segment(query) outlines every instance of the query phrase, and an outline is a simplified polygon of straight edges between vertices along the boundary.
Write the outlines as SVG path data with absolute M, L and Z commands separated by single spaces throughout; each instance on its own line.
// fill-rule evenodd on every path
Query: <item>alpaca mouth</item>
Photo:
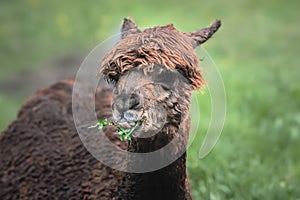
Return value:
M 134 131 L 135 130 L 142 126 L 144 122 L 145 122 L 147 118 L 144 115 L 141 119 L 137 120 L 127 120 L 123 118 L 117 122 L 118 125 L 125 129 L 133 129 L 134 127 Z

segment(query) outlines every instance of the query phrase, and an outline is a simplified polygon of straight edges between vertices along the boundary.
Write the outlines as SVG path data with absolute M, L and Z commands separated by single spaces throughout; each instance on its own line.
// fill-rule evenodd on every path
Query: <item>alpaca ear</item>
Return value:
M 128 18 L 124 18 L 121 30 L 122 38 L 126 37 L 127 35 L 141 32 L 137 27 L 137 26 L 134 21 Z
M 186 35 L 191 39 L 191 42 L 193 46 L 193 48 L 195 48 L 200 45 L 207 41 L 219 28 L 221 26 L 221 22 L 220 20 L 216 20 L 211 26 L 198 30 L 194 32 L 184 33 Z

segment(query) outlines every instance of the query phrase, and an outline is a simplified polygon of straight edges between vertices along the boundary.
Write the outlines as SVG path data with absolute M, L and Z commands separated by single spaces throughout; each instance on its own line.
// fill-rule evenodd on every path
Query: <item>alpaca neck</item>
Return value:
M 183 155 L 170 165 L 156 171 L 138 174 L 136 173 L 129 173 L 126 178 L 127 186 L 125 197 L 124 199 L 138 199 L 145 200 L 149 199 L 162 200 L 170 199 L 175 200 L 191 199 L 189 191 L 188 180 L 186 170 L 186 164 L 185 166 L 186 157 L 185 153 Z
M 150 199 L 170 199 L 174 200 L 179 199 L 192 199 L 189 192 L 188 177 L 186 171 L 186 153 L 183 153 L 182 155 L 169 165 L 165 167 L 152 172 L 142 173 L 128 173 L 125 179 L 126 194 L 124 194 L 125 198 L 123 199 L 141 199 L 145 200 Z M 156 134 L 153 138 L 145 139 L 134 139 L 129 145 L 128 150 L 132 152 L 138 153 L 142 153 L 154 151 L 163 147 L 169 143 L 176 135 L 183 136 L 187 136 L 187 133 L 179 132 L 178 129 L 180 129 L 172 125 L 169 125 L 163 128 L 161 132 Z M 183 130 L 188 131 L 189 123 Z M 178 145 L 183 145 L 185 146 L 186 142 Z M 182 141 L 187 141 L 187 140 L 183 138 Z

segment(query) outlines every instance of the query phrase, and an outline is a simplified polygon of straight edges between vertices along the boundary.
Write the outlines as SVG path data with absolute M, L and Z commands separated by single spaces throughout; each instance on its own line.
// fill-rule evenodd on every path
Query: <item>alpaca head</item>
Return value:
M 155 134 L 167 124 L 172 124 L 178 127 L 183 119 L 183 115 L 188 114 L 190 97 L 192 89 L 199 89 L 204 83 L 198 66 L 199 60 L 193 49 L 208 40 L 217 30 L 220 26 L 220 21 L 217 21 L 209 27 L 190 33 L 182 33 L 175 29 L 173 25 L 161 26 L 145 29 L 144 31 L 140 31 L 132 20 L 125 19 L 122 28 L 122 39 L 105 55 L 101 66 L 100 71 L 108 81 L 114 83 L 113 102 L 112 109 L 114 118 L 122 126 L 128 128 L 135 126 L 138 121 L 140 125 L 135 133 L 139 134 L 139 130 L 145 134 L 146 133 L 145 137 Z
M 181 119 L 181 113 L 187 111 L 189 102 L 188 102 L 191 89 L 189 82 L 178 72 L 170 70 L 164 66 L 156 64 L 152 65 L 143 66 L 143 69 L 139 68 L 132 69 L 121 76 L 115 86 L 113 94 L 113 103 L 112 108 L 113 112 L 113 116 L 119 123 L 121 125 L 127 128 L 133 127 L 137 122 L 141 123 L 140 127 L 134 133 L 138 134 L 140 129 L 144 133 L 148 133 L 143 137 L 149 137 L 156 133 L 168 123 L 168 124 L 172 123 L 179 126 Z

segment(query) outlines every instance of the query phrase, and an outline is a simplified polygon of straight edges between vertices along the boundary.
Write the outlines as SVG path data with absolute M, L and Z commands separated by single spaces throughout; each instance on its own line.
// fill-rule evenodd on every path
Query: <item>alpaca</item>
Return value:
M 190 33 L 182 33 L 178 31 L 171 25 L 154 27 L 140 31 L 132 20 L 125 18 L 122 28 L 122 40 L 105 55 L 99 70 L 108 81 L 115 85 L 113 90 L 106 88 L 98 88 L 95 97 L 97 116 L 100 119 L 111 116 L 124 128 L 132 127 L 135 122 L 140 121 L 143 117 L 147 118 L 135 131 L 131 141 L 120 142 L 114 133 L 114 129 L 110 127 L 104 130 L 106 136 L 118 147 L 136 153 L 144 153 L 158 150 L 175 140 L 179 142 L 164 151 L 160 157 L 164 159 L 180 155 L 175 161 L 163 168 L 155 171 L 143 173 L 126 173 L 111 168 L 94 159 L 83 146 L 77 134 L 72 117 L 71 95 L 74 82 L 71 80 L 59 82 L 38 92 L 25 102 L 18 114 L 17 118 L 0 136 L 0 199 L 191 199 L 188 177 L 186 171 L 186 157 L 185 150 L 188 138 L 190 122 L 189 115 L 191 91 L 200 88 L 204 83 L 198 65 L 199 60 L 193 49 L 208 40 L 220 28 L 221 22 L 217 21 L 209 27 Z M 151 166 L 150 161 L 146 158 L 141 161 Z

